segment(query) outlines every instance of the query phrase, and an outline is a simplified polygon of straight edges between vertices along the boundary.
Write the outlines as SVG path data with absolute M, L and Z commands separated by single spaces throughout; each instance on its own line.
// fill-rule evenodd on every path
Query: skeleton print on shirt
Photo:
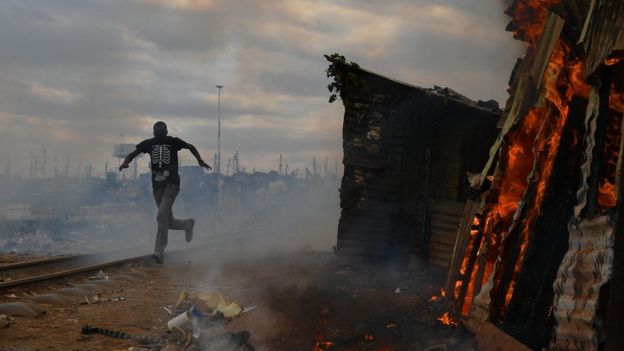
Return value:
M 168 166 L 171 162 L 171 145 L 153 145 L 151 153 L 151 160 L 152 164 L 158 164 L 158 168 L 163 168 L 163 164 Z
M 171 164 L 171 145 L 153 145 L 151 153 L 151 161 L 153 165 L 158 165 L 158 169 L 162 170 L 162 169 Z M 157 171 L 155 174 L 155 180 L 160 182 L 165 180 L 169 175 L 169 171 L 165 169 L 164 171 Z
M 169 136 L 158 140 L 156 138 L 145 140 L 136 146 L 139 150 L 150 155 L 150 163 L 152 174 L 152 183 L 155 188 L 163 186 L 170 183 L 179 185 L 178 164 L 178 158 L 177 153 L 180 149 L 188 147 L 188 144 L 181 139 Z

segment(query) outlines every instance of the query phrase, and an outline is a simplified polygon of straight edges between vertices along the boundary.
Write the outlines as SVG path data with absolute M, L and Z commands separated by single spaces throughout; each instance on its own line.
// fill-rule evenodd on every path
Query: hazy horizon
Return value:
M 95 172 L 102 172 L 107 159 L 112 169 L 118 164 L 112 153 L 115 143 L 136 143 L 150 137 L 153 121 L 165 120 L 172 134 L 196 145 L 210 164 L 217 145 L 217 84 L 222 84 L 222 168 L 237 150 L 243 167 L 261 170 L 277 169 L 280 153 L 291 170 L 309 167 L 314 156 L 320 162 L 341 160 L 341 131 L 343 108 L 340 102 L 329 104 L 324 54 L 339 53 L 369 70 L 419 86 L 447 86 L 475 100 L 494 99 L 504 105 L 508 77 L 522 46 L 504 29 L 507 22 L 502 1 L 406 1 L 380 2 L 347 0 L 340 1 L 276 0 L 257 2 L 202 0 L 27 1 L 7 0 L 0 5 L 0 174 L 5 174 L 10 162 L 11 175 L 28 176 L 31 151 L 41 160 L 45 148 L 47 155 L 47 174 L 64 167 L 68 156 L 71 160 L 70 174 L 82 173 L 90 162 Z M 192 165 L 191 153 L 184 152 L 182 158 Z M 143 172 L 147 162 L 139 161 Z

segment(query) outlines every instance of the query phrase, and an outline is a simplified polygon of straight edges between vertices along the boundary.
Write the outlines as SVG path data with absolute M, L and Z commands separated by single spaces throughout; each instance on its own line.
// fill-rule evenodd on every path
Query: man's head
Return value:
M 160 121 L 159 121 L 154 124 L 153 129 L 153 133 L 155 137 L 160 138 L 165 137 L 168 133 L 167 126 L 164 122 Z

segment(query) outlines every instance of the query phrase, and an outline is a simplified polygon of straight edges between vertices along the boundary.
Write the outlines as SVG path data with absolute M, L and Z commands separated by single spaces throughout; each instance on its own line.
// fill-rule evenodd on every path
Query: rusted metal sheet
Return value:
M 555 296 L 553 309 L 553 313 L 557 323 L 555 329 L 554 337 L 551 346 L 553 350 L 581 350 L 585 351 L 598 350 L 599 335 L 603 331 L 596 318 L 600 290 L 610 277 L 612 267 L 613 253 L 614 228 L 608 215 L 604 215 L 594 218 L 581 220 L 578 224 L 574 223 L 570 224 L 569 250 L 565 255 L 554 283 Z

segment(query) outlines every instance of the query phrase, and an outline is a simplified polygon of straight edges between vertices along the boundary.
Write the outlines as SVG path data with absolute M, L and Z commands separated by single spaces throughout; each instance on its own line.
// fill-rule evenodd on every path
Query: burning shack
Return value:
M 487 160 L 488 152 L 498 133 L 496 126 L 501 113 L 496 102 L 473 101 L 447 88 L 426 89 L 399 82 L 365 70 L 336 54 L 326 58 L 331 62 L 327 72 L 334 80 L 328 88 L 340 95 L 345 108 L 343 131 L 344 171 L 340 192 L 341 212 L 338 231 L 337 249 L 341 252 L 380 259 L 404 257 L 413 252 L 428 257 L 432 264 L 448 266 L 469 186 L 466 172 L 480 172 Z M 332 95 L 330 102 L 338 96 Z
M 533 349 L 576 350 L 620 349 L 624 343 L 622 329 L 624 289 L 623 282 L 624 224 L 622 178 L 622 115 L 624 108 L 624 2 L 616 0 L 514 0 L 506 12 L 513 18 L 507 28 L 527 45 L 526 54 L 516 65 L 511 78 L 510 96 L 504 114 L 502 131 L 491 150 L 490 157 L 474 187 L 480 194 L 467 203 L 463 225 L 458 236 L 459 255 L 447 287 L 452 292 L 460 314 L 467 319 L 466 325 L 477 332 L 494 327 Z

